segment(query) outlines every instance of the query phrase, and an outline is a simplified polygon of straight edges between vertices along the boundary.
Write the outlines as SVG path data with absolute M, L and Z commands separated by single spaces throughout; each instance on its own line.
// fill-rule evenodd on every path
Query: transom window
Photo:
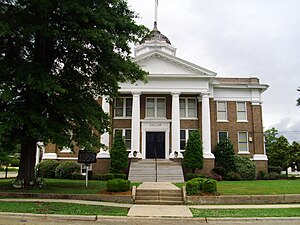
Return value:
M 191 130 L 185 129 L 181 130 L 180 131 L 180 150 L 185 150 L 186 144 L 191 133 L 192 132 L 196 130 L 190 129 Z
M 196 118 L 197 116 L 197 105 L 196 98 L 180 98 L 179 102 L 180 106 L 180 117 L 183 118 Z
M 247 153 L 249 152 L 248 145 L 248 132 L 244 132 L 244 131 L 242 132 L 238 132 L 238 149 L 239 153 Z
M 165 118 L 166 116 L 166 102 L 165 98 L 146 98 L 146 117 L 161 117 Z
M 131 148 L 131 129 L 127 129 L 117 128 L 115 129 L 114 130 L 114 135 L 115 137 L 117 133 L 122 134 L 120 135 L 124 138 L 125 142 L 125 143 L 127 150 L 130 150 Z
M 228 132 L 226 131 L 218 131 L 218 143 L 222 141 L 224 141 L 228 139 Z
M 132 98 L 118 98 L 115 100 L 115 104 L 114 113 L 115 117 L 131 117 L 132 115 Z
M 217 121 L 227 121 L 227 102 L 217 102 Z
M 237 102 L 237 121 L 247 121 L 247 113 L 246 102 Z

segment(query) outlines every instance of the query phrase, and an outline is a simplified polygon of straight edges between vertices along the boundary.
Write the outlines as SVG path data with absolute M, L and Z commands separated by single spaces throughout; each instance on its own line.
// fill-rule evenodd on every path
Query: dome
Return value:
M 166 42 L 166 43 L 171 45 L 171 43 L 169 39 L 159 31 L 158 31 L 157 27 L 157 23 L 155 21 L 154 26 L 153 30 L 150 33 L 150 34 L 146 36 L 146 37 L 142 39 L 141 43 L 144 43 L 145 41 L 158 40 L 156 41 Z

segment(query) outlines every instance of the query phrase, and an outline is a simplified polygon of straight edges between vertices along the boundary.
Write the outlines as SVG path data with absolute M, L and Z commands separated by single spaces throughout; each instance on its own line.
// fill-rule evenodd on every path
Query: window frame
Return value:
M 217 122 L 228 122 L 228 112 L 227 101 L 218 101 L 216 102 L 217 112 Z M 220 106 L 219 108 L 219 103 L 224 103 L 225 105 L 225 111 L 221 111 L 219 110 Z M 220 112 L 225 112 L 225 119 L 220 119 L 218 116 L 219 111 Z
M 248 131 L 239 131 L 237 132 L 238 138 L 238 154 L 250 154 L 249 147 L 249 136 Z M 241 140 L 240 135 L 241 133 L 245 133 L 246 135 L 246 140 L 245 142 L 241 142 L 240 138 Z M 241 150 L 240 145 L 241 144 L 246 144 L 246 150 Z
M 145 102 L 145 117 L 148 118 L 158 118 L 165 119 L 166 117 L 166 98 L 164 97 L 146 97 Z M 154 116 L 148 116 L 148 101 L 149 99 L 153 99 L 154 101 Z M 163 99 L 164 101 L 164 115 L 162 116 L 158 116 L 158 99 Z
M 226 136 L 227 140 L 229 136 L 228 135 L 228 131 L 217 131 L 217 141 L 219 144 L 220 140 L 220 133 L 226 133 Z
M 122 138 L 124 138 L 125 144 L 127 151 L 129 151 L 130 153 L 131 149 L 132 138 L 131 135 L 131 128 L 114 128 L 113 132 L 114 138 L 117 130 L 118 132 L 118 130 L 122 132 Z M 126 138 L 126 131 L 129 131 L 130 133 L 130 139 L 128 138 Z M 130 142 L 129 146 L 127 146 L 127 141 L 131 141 Z
M 80 170 L 82 175 L 86 175 L 86 168 L 86 164 L 81 164 L 81 169 Z M 92 164 L 88 164 L 87 167 L 88 165 L 88 171 L 92 171 Z M 85 169 L 85 172 L 82 171 L 84 171 Z
M 180 134 L 180 152 L 185 152 L 185 149 L 181 149 L 181 142 L 184 141 L 185 141 L 185 147 L 189 138 L 190 132 L 193 131 L 197 131 L 197 129 L 180 129 L 180 132 L 183 131 L 185 132 L 185 139 L 182 139 Z
M 131 97 L 119 97 L 121 98 L 116 98 L 114 102 L 114 118 L 131 118 L 132 116 L 132 110 L 133 98 Z M 118 100 L 121 100 L 122 102 L 122 116 L 117 116 L 116 113 L 117 107 L 116 105 Z M 131 106 L 129 109 L 127 106 L 127 102 L 129 98 L 131 101 Z M 130 108 L 131 110 L 131 115 L 127 116 L 127 113 Z
M 179 107 L 180 119 L 197 119 L 198 114 L 197 105 L 197 98 L 195 97 L 181 97 L 180 96 L 179 101 L 184 100 L 184 104 L 185 116 L 181 115 L 181 110 L 182 108 L 180 106 L 180 101 L 179 103 Z M 189 106 L 189 100 L 194 100 L 195 106 L 194 111 L 195 109 L 195 116 L 190 117 L 189 114 L 190 109 Z
M 248 122 L 247 115 L 247 102 L 245 101 L 240 101 L 236 102 L 236 108 L 237 122 Z M 238 105 L 240 104 L 243 103 L 244 105 L 245 110 L 244 111 L 240 111 L 237 109 L 239 108 Z M 239 112 L 241 113 L 242 112 L 245 114 L 245 118 L 241 119 L 239 117 Z

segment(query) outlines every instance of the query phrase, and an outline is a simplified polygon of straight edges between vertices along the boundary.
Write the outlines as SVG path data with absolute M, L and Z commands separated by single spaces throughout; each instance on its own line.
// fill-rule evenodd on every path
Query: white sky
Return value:
M 296 100 L 299 96 L 297 89 L 300 85 L 300 77 L 299 73 L 300 67 L 300 0 L 170 0 L 159 0 L 158 11 L 158 29 L 169 38 L 173 46 L 177 48 L 177 56 L 215 72 L 220 76 L 237 76 L 244 77 L 255 76 L 260 78 L 260 82 L 270 86 L 268 90 L 263 93 L 263 119 L 265 129 L 276 128 L 291 141 L 300 141 L 300 108 L 296 106 Z M 139 16 L 136 23 L 143 24 L 150 29 L 153 28 L 155 0 L 128 0 L 129 5 Z

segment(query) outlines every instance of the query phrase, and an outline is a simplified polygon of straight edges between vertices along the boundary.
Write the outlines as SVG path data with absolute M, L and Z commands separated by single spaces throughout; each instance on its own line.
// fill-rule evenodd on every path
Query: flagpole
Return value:
M 155 0 L 155 12 L 154 25 L 154 29 L 157 29 L 157 25 L 158 13 L 158 0 Z

